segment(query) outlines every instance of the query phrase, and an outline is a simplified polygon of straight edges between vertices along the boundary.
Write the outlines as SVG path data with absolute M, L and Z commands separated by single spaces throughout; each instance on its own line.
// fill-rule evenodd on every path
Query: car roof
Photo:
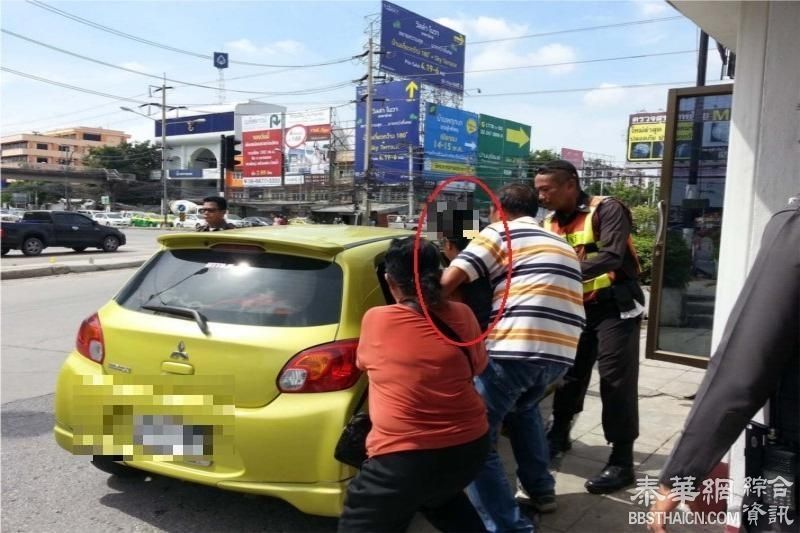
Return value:
M 216 232 L 211 232 L 168 234 L 157 237 L 160 243 L 169 248 L 193 247 L 229 243 L 254 244 L 263 246 L 268 250 L 271 243 L 282 250 L 291 251 L 309 250 L 327 256 L 333 256 L 345 250 L 373 242 L 399 237 L 405 237 L 415 234 L 411 231 L 388 228 L 340 225 L 314 224 L 316 225 L 289 225 L 246 228 Z

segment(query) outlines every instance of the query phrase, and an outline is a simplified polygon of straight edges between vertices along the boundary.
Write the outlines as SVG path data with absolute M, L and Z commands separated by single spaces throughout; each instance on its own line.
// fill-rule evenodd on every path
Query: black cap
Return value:
M 537 169 L 537 173 L 546 174 L 550 174 L 557 170 L 564 171 L 577 177 L 578 173 L 576 168 L 573 164 L 568 161 L 559 159 L 551 161 L 541 166 Z

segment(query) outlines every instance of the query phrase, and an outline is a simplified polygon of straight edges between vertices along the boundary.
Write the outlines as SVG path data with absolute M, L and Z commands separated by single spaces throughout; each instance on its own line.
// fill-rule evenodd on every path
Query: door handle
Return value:
M 664 200 L 660 200 L 657 204 L 658 216 L 658 221 L 656 231 L 656 241 L 655 246 L 657 247 L 663 245 L 665 238 L 664 231 L 666 227 L 666 217 L 665 208 L 666 204 Z
M 77 231 L 79 228 L 77 226 L 72 226 L 71 229 Z
M 173 374 L 188 375 L 194 375 L 194 368 L 192 365 L 184 363 L 166 361 L 162 363 L 161 369 L 165 372 Z

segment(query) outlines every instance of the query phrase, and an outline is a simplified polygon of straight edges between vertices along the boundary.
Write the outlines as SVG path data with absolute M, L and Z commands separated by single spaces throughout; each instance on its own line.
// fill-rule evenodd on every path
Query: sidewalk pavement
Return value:
M 40 262 L 32 265 L 23 265 L 7 266 L 10 261 L 6 259 L 0 260 L 0 276 L 3 280 L 29 278 L 47 276 L 131 268 L 137 268 L 153 255 L 152 250 L 147 252 L 121 253 L 112 255 L 102 254 L 72 255 L 65 257 L 52 257 L 48 263 L 44 264 Z
M 604 440 L 601 422 L 601 403 L 599 393 L 599 377 L 595 368 L 583 411 L 577 419 L 571 433 L 573 447 L 564 457 L 559 469 L 555 474 L 558 510 L 554 513 L 534 517 L 537 533 L 646 533 L 646 526 L 629 524 L 629 512 L 646 511 L 646 507 L 636 498 L 636 486 L 608 495 L 591 495 L 584 489 L 585 480 L 599 473 L 606 463 L 610 449 Z M 681 365 L 644 359 L 645 328 L 641 330 L 642 337 L 639 388 L 640 436 L 635 443 L 634 458 L 637 479 L 657 478 L 679 436 L 693 401 L 684 398 L 695 393 L 706 371 Z M 513 486 L 516 466 L 508 439 L 501 438 L 499 444 L 500 453 L 504 460 L 507 474 Z M 684 526 L 674 525 L 669 528 L 670 533 L 722 533 L 724 526 L 701 525 Z M 417 517 L 409 531 L 427 533 L 435 531 L 423 518 Z M 550 416 L 552 396 L 543 401 L 542 413 L 546 420 Z

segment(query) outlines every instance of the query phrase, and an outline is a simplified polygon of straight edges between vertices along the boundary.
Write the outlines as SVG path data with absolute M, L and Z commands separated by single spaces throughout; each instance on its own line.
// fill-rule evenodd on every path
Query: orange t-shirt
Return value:
M 367 438 L 367 452 L 370 457 L 399 451 L 437 449 L 464 444 L 480 437 L 488 431 L 485 403 L 473 386 L 469 364 L 462 349 L 442 340 L 423 316 L 405 305 L 397 304 L 371 308 L 363 318 L 357 357 L 357 366 L 367 372 L 369 380 L 369 411 L 373 426 Z M 436 315 L 460 335 L 462 341 L 476 339 L 482 332 L 472 312 L 465 304 L 447 301 Z M 487 366 L 488 360 L 483 341 L 468 347 L 476 376 Z

